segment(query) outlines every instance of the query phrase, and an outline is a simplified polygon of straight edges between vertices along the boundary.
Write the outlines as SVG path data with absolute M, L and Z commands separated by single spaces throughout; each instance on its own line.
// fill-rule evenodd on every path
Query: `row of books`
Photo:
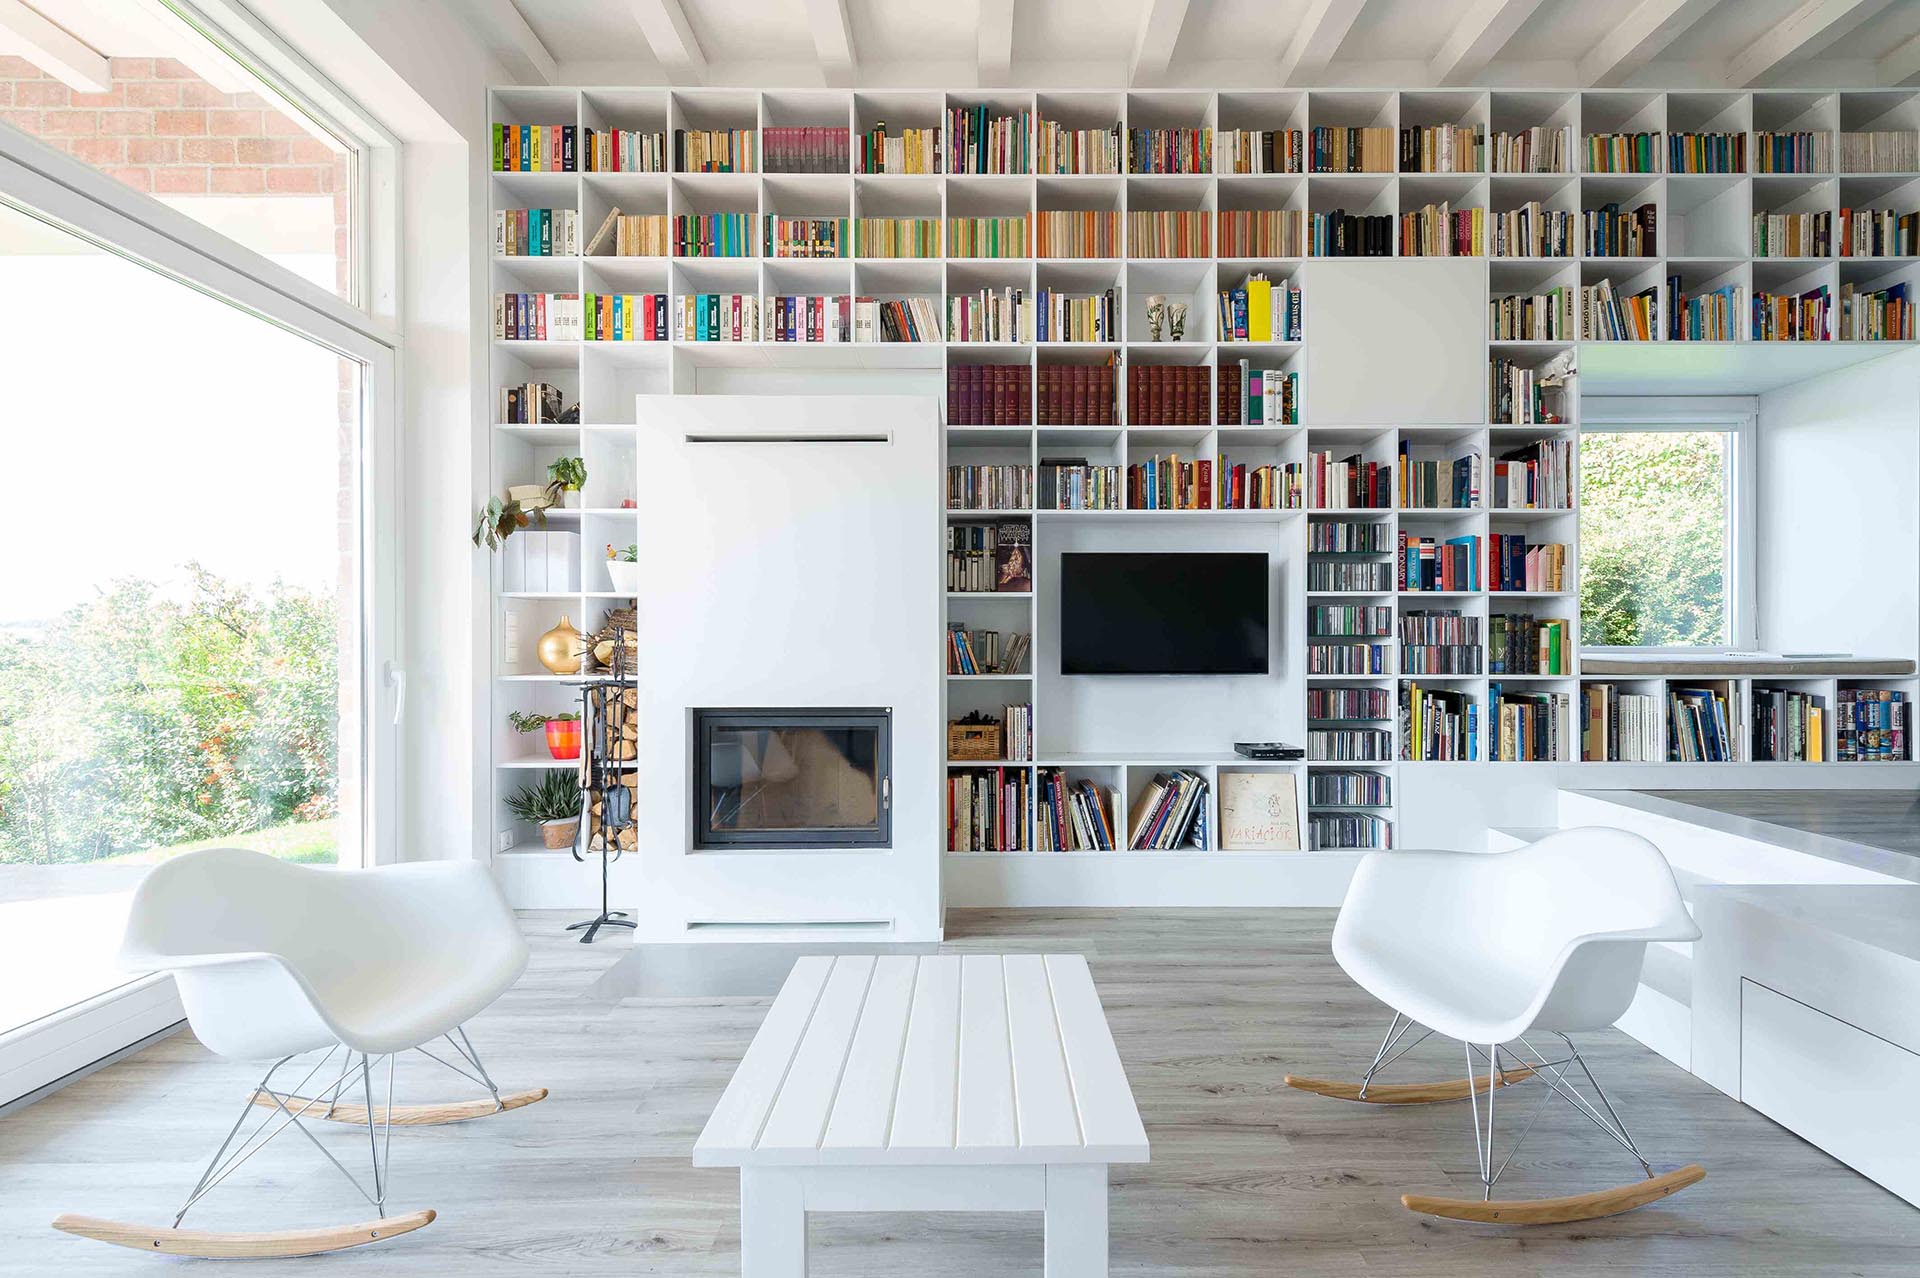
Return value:
M 496 172 L 574 172 L 577 164 L 578 125 L 536 125 L 494 123 L 491 127 L 491 169 Z
M 1484 168 L 1485 131 L 1482 126 L 1443 125 L 1403 127 L 1400 131 L 1399 170 L 1408 173 L 1480 173 Z
M 1579 332 L 1576 322 L 1576 289 L 1557 285 L 1543 293 L 1530 295 L 1514 294 L 1493 298 L 1489 304 L 1489 336 L 1493 341 L 1573 341 Z
M 1239 286 L 1218 292 L 1217 323 L 1221 341 L 1287 342 L 1303 340 L 1303 296 L 1301 288 L 1290 280 L 1273 281 L 1262 272 L 1247 276 Z
M 1067 458 L 1042 458 L 1038 475 L 1037 508 L 1051 510 L 1114 510 L 1120 508 L 1121 486 L 1119 466 L 1110 464 L 1094 465 L 1083 457 Z
M 1337 459 L 1328 451 L 1308 453 L 1306 487 L 1309 504 L 1316 509 L 1387 509 L 1391 504 L 1392 468 L 1386 464 L 1367 460 L 1356 454 Z
M 1138 510 L 1187 510 L 1210 509 L 1213 483 L 1213 462 L 1208 459 L 1182 462 L 1176 453 L 1165 456 L 1155 455 L 1141 462 L 1128 464 L 1127 473 L 1127 508 Z
M 1892 209 L 1863 209 L 1841 208 L 1839 250 L 1841 257 L 1893 256 L 1913 256 L 1920 253 L 1920 212 L 1898 214 Z
M 1482 619 L 1454 610 L 1411 610 L 1399 614 L 1401 672 L 1410 675 L 1477 675 L 1482 671 Z
M 1168 850 L 1188 846 L 1201 849 L 1210 848 L 1210 832 L 1207 812 L 1210 783 L 1200 774 L 1184 768 L 1157 773 L 1135 798 L 1128 819 L 1128 848 L 1138 850 Z
M 1591 762 L 1658 762 L 1665 760 L 1665 749 L 1661 740 L 1659 704 L 1655 696 L 1623 691 L 1613 683 L 1585 683 L 1580 690 L 1582 701 L 1581 760 Z
M 1753 691 L 1751 758 L 1755 761 L 1819 762 L 1824 760 L 1827 714 L 1825 698 L 1794 689 L 1756 687 Z
M 947 850 L 954 852 L 1005 852 L 1029 850 L 1028 839 L 1033 797 L 1030 769 L 997 767 L 948 771 Z
M 1176 127 L 1161 128 L 1138 127 L 1129 129 L 1129 172 L 1137 174 L 1209 174 L 1214 172 L 1213 131 L 1207 127 L 1192 128 Z
M 1305 212 L 1298 210 L 1261 210 L 1240 209 L 1218 211 L 1219 254 L 1223 257 L 1298 257 L 1306 254 Z
M 1117 849 L 1118 791 L 1102 788 L 1089 779 L 1070 780 L 1061 769 L 1043 769 L 1039 770 L 1035 833 L 1037 851 L 1113 851 Z
M 577 293 L 548 293 L 503 292 L 494 294 L 491 335 L 497 340 L 580 340 L 583 335 L 581 295 Z
M 1832 298 L 1827 286 L 1821 285 L 1799 295 L 1756 291 L 1753 300 L 1752 339 L 1758 341 L 1826 341 L 1832 336 Z
M 1502 454 L 1493 463 L 1488 505 L 1491 510 L 1518 509 L 1570 509 L 1573 483 L 1573 443 L 1568 439 L 1541 440 Z
M 1547 409 L 1541 370 L 1505 356 L 1495 356 L 1489 362 L 1489 420 L 1496 423 L 1511 424 L 1530 424 L 1556 421 L 1557 417 Z
M 1399 714 L 1402 758 L 1411 761 L 1470 761 L 1478 758 L 1479 706 L 1473 694 L 1463 691 L 1425 687 L 1416 683 L 1404 683 L 1399 690 Z
M 1103 128 L 1071 129 L 1058 122 L 1041 119 L 1036 139 L 1037 171 L 1043 174 L 1089 174 L 1116 175 L 1122 172 L 1122 155 L 1121 131 L 1119 123 Z
M 1497 682 L 1490 686 L 1489 698 L 1495 730 L 1494 759 L 1500 761 L 1568 761 L 1573 736 L 1571 724 L 1572 695 L 1564 692 L 1507 689 Z
M 1399 255 L 1429 257 L 1484 256 L 1486 252 L 1486 210 L 1482 208 L 1452 209 L 1447 201 L 1436 204 L 1430 203 L 1418 210 L 1400 214 Z
M 669 308 L 667 294 L 618 294 L 588 293 L 583 296 L 584 339 L 590 341 L 667 341 Z M 754 307 L 749 306 L 744 314 L 749 329 L 746 337 L 733 340 L 756 340 L 757 330 Z M 675 300 L 684 307 L 689 299 L 683 296 Z M 741 319 L 737 305 L 733 318 L 736 323 Z
M 1023 215 L 1009 216 L 983 216 L 950 218 L 947 225 L 947 254 L 951 257 L 1009 258 L 1029 256 L 1028 219 Z
M 1003 738 L 1006 760 L 1011 761 L 1027 761 L 1033 759 L 1033 709 L 1031 703 L 1006 704 L 1003 709 Z
M 972 293 L 949 295 L 946 302 L 946 335 L 949 342 L 1025 343 L 1034 341 L 1034 299 L 1024 288 L 1004 287 L 1000 289 L 983 288 Z
M 1683 762 L 1733 762 L 1737 760 L 1737 742 L 1740 735 L 1729 721 L 1729 702 L 1720 687 L 1692 688 L 1670 686 L 1667 694 L 1669 759 Z
M 1309 527 L 1309 552 L 1317 554 L 1343 554 L 1388 553 L 1392 548 L 1390 541 L 1391 528 L 1387 523 L 1332 521 L 1313 521 Z
M 1022 110 L 1015 114 L 1001 115 L 984 105 L 950 107 L 945 114 L 945 169 L 948 173 L 971 174 L 1027 174 L 1033 172 L 1032 155 L 1033 118 L 1030 110 Z
M 1212 220 L 1204 210 L 1149 211 L 1135 209 L 1127 214 L 1129 254 L 1139 257 L 1188 258 L 1210 256 L 1209 233 Z
M 949 591 L 971 593 L 1024 593 L 1032 590 L 1031 558 L 1032 528 L 1024 521 L 993 524 L 950 524 L 945 532 L 948 564 L 947 587 Z
M 1655 205 L 1650 202 L 1626 211 L 1613 203 L 1582 212 L 1582 254 L 1593 257 L 1646 257 L 1657 255 L 1657 217 Z
M 1680 276 L 1671 276 L 1668 281 L 1669 296 L 1679 300 L 1672 313 L 1674 321 L 1668 336 L 1674 341 L 1737 341 L 1739 318 L 1748 313 L 1746 290 L 1742 285 L 1724 285 L 1707 293 L 1691 296 L 1680 292 Z
M 848 126 L 765 126 L 761 132 L 761 147 L 765 171 L 772 173 L 845 173 L 849 171 L 851 136 Z
M 674 330 L 680 340 L 695 342 L 751 342 L 760 340 L 760 299 L 750 294 L 697 293 L 674 297 Z
M 564 391 L 558 385 L 536 382 L 499 388 L 495 421 L 506 424 L 523 425 L 560 423 L 566 414 Z
M 946 406 L 948 423 L 958 425 L 1027 425 L 1032 414 L 1033 369 L 1027 365 L 976 364 L 972 365 L 948 365 Z
M 1832 212 L 1824 210 L 1810 213 L 1755 213 L 1752 217 L 1752 255 L 1756 257 L 1827 257 L 1832 252 Z
M 495 211 L 493 215 L 493 252 L 500 256 L 572 256 L 580 253 L 578 213 L 572 209 L 527 208 Z
M 1387 645 L 1379 643 L 1319 641 L 1309 641 L 1307 652 L 1307 674 L 1360 675 L 1377 675 L 1386 672 Z
M 1678 131 L 1667 134 L 1667 171 L 1673 173 L 1698 174 L 1736 174 L 1746 172 L 1747 136 L 1745 132 L 1706 132 Z
M 1394 609 L 1391 605 L 1317 604 L 1308 608 L 1308 634 L 1313 637 L 1387 637 L 1393 634 Z M 1337 717 L 1366 717 L 1362 716 L 1332 716 Z
M 756 129 L 716 129 L 674 130 L 674 171 L 681 173 L 749 172 L 759 171 L 760 138 Z
M 851 221 L 850 234 L 854 255 L 864 257 L 895 258 L 934 258 L 940 255 L 940 224 L 937 218 L 895 217 L 856 217 Z
M 1597 173 L 1652 173 L 1658 171 L 1660 133 L 1643 131 L 1635 133 L 1589 133 L 1585 139 L 1586 171 Z
M 888 135 L 884 121 L 880 121 L 860 136 L 858 172 L 870 174 L 932 174 L 938 171 L 938 130 L 933 128 L 903 128 L 898 134 Z
M 941 340 L 940 317 L 934 300 L 926 296 L 884 300 L 844 295 L 779 295 L 770 299 L 767 320 L 771 340 L 793 342 L 935 342 Z
M 1214 369 L 1200 365 L 1131 364 L 1127 367 L 1128 423 L 1162 426 L 1173 425 L 1208 425 L 1212 423 L 1212 406 Z
M 1755 131 L 1754 171 L 1760 173 L 1825 173 L 1833 170 L 1832 136 L 1828 131 Z
M 1038 290 L 1034 329 L 1037 340 L 1043 342 L 1109 342 L 1117 340 L 1119 334 L 1116 290 L 1109 288 L 1097 294 L 1077 295 L 1043 287 Z
M 1033 470 L 1028 464 L 996 464 L 956 465 L 947 467 L 947 509 L 952 510 L 993 511 L 1013 511 L 1030 509 L 1033 504 Z
M 718 257 L 750 257 L 754 255 L 753 214 L 742 212 L 713 213 L 676 215 L 673 220 L 673 253 L 679 256 Z
M 1311 131 L 1309 149 L 1312 171 L 1317 172 L 1356 173 L 1392 173 L 1396 166 L 1394 129 L 1384 126 L 1370 127 L 1316 126 Z
M 1299 129 L 1258 130 L 1254 129 L 1220 129 L 1216 135 L 1216 152 L 1218 171 L 1225 174 L 1291 174 L 1301 172 L 1304 160 L 1303 132 Z
M 588 172 L 665 172 L 668 167 L 667 139 L 664 131 L 643 131 L 615 128 L 597 130 L 589 127 L 585 129 L 581 149 L 584 170 Z
M 1539 619 L 1529 614 L 1495 613 L 1488 618 L 1488 670 L 1493 674 L 1567 675 L 1571 673 L 1572 635 L 1570 621 L 1558 618 Z
M 1567 590 L 1567 545 L 1559 543 L 1527 544 L 1524 534 L 1492 533 L 1489 540 L 1489 590 L 1496 592 L 1561 592 Z
M 1481 545 L 1478 537 L 1466 535 L 1445 539 L 1400 531 L 1398 553 L 1396 557 L 1397 587 L 1402 592 L 1449 592 L 1478 591 L 1481 587 Z
M 1245 359 L 1221 369 L 1223 388 L 1230 389 L 1235 382 L 1241 388 L 1236 400 L 1220 415 L 1220 424 L 1254 427 L 1298 426 L 1300 419 L 1300 373 L 1288 370 L 1252 368 Z
M 846 256 L 850 248 L 848 219 L 836 217 L 812 217 L 792 218 L 769 214 L 766 218 L 764 255 L 768 257 L 794 259 L 837 258 Z
M 996 630 L 970 629 L 962 623 L 950 623 L 946 648 L 947 673 L 960 675 L 1013 674 L 1021 672 L 1030 647 L 1031 635 L 1025 632 L 1002 633 Z
M 1513 173 L 1565 173 L 1571 170 L 1572 126 L 1537 126 L 1515 131 L 1498 131 L 1493 136 L 1491 148 L 1491 171 Z
M 1352 762 L 1390 762 L 1393 758 L 1393 732 L 1389 729 L 1334 729 L 1310 727 L 1307 733 L 1307 759 L 1317 761 Z M 1387 690 L 1381 688 L 1380 693 L 1384 699 Z
M 1298 509 L 1304 502 L 1304 468 L 1298 462 L 1282 466 L 1270 464 L 1253 466 L 1232 462 L 1223 454 L 1219 459 L 1216 473 L 1218 477 L 1217 508 L 1231 510 Z
M 1398 446 L 1399 505 L 1404 509 L 1472 509 L 1478 505 L 1482 460 L 1478 450 L 1471 450 L 1453 459 L 1418 460 L 1412 455 L 1413 441 L 1402 438 Z
M 1865 341 L 1874 340 L 1911 340 L 1915 337 L 1914 304 L 1910 298 L 1908 285 L 1903 283 L 1876 290 L 1864 290 L 1843 281 L 1841 288 L 1838 336 L 1843 340 Z
M 1393 255 L 1394 217 L 1388 214 L 1372 215 L 1348 214 L 1345 210 L 1337 209 L 1330 212 L 1310 214 L 1308 225 L 1308 248 L 1310 255 L 1318 257 L 1384 257 Z
M 1036 424 L 1042 426 L 1088 425 L 1112 425 L 1118 422 L 1116 391 L 1117 360 L 1110 358 L 1100 364 L 1040 364 Z
M 1384 850 L 1393 848 L 1392 822 L 1375 814 L 1351 812 L 1319 812 L 1309 814 L 1307 825 L 1310 847 L 1316 850 Z
M 616 205 L 610 211 L 586 246 L 587 256 L 601 255 L 610 247 L 615 256 L 666 256 L 673 247 L 672 226 L 666 214 L 625 214 Z
M 1497 257 L 1569 257 L 1573 255 L 1576 236 L 1575 215 L 1569 211 L 1545 209 L 1538 201 L 1529 201 L 1518 208 L 1494 214 L 1491 238 L 1491 253 Z
M 1611 280 L 1604 279 L 1580 289 L 1580 329 L 1582 337 L 1591 340 L 1626 341 L 1653 341 L 1659 327 L 1659 289 L 1652 288 L 1624 297 L 1617 295 Z
M 1118 211 L 1098 210 L 1039 211 L 1034 218 L 1036 255 L 1041 257 L 1110 258 L 1119 256 L 1121 247 L 1121 215 Z
M 1839 135 L 1839 157 L 1842 170 L 1848 172 L 1912 172 L 1920 169 L 1920 132 L 1913 129 L 1844 132 Z
M 1843 762 L 1903 761 L 1910 757 L 1910 747 L 1907 693 L 1897 690 L 1840 688 L 1837 693 L 1835 712 L 1836 743 L 1835 758 Z
M 1388 773 L 1360 770 L 1315 770 L 1308 777 L 1308 801 L 1310 806 L 1383 808 L 1391 806 L 1391 777 Z

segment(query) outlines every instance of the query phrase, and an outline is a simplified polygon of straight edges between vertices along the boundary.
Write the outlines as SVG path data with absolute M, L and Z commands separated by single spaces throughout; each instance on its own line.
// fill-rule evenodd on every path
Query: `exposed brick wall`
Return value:
M 349 207 L 347 157 L 317 140 L 255 93 L 226 94 L 200 79 L 182 63 L 168 58 L 111 58 L 112 87 L 105 93 L 78 92 L 19 57 L 0 56 L 0 119 L 68 153 L 134 189 L 157 195 L 332 195 L 338 276 L 335 287 L 346 290 L 348 266 Z

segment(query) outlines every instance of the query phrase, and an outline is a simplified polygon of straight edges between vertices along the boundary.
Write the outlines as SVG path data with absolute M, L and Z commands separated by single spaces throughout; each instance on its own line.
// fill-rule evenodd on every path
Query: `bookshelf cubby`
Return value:
M 1312 381 L 1303 375 L 1298 425 L 1256 427 L 1224 421 L 1211 379 L 1245 359 L 1252 368 L 1302 372 L 1309 345 L 1341 336 L 1316 329 L 1308 286 L 1300 341 L 1236 342 L 1219 327 L 1217 297 L 1259 271 L 1278 284 L 1306 279 L 1308 214 L 1387 216 L 1389 271 L 1400 269 L 1399 217 L 1432 203 L 1502 215 L 1531 206 L 1573 217 L 1574 252 L 1565 257 L 1484 257 L 1487 299 L 1610 283 L 1622 298 L 1677 278 L 1689 297 L 1723 287 L 1796 297 L 1826 289 L 1832 317 L 1821 340 L 1841 345 L 1839 294 L 1901 287 L 1920 296 L 1920 257 L 1839 255 L 1841 208 L 1920 210 L 1920 172 L 1845 170 L 1839 132 L 1920 129 L 1920 91 L 1387 90 L 800 90 L 512 87 L 492 91 L 493 122 L 664 134 L 668 171 L 492 171 L 491 210 L 576 209 L 583 250 L 607 215 L 745 215 L 742 255 L 492 257 L 491 292 L 659 295 L 740 294 L 761 302 L 761 338 L 741 341 L 492 341 L 484 397 L 528 381 L 557 385 L 578 421 L 491 427 L 491 476 L 496 485 L 539 482 L 554 456 L 584 456 L 591 476 L 580 509 L 551 511 L 548 529 L 577 534 L 578 570 L 568 589 L 506 592 L 495 556 L 489 731 L 497 828 L 509 828 L 500 801 L 532 769 L 557 766 L 504 726 L 507 710 L 564 710 L 572 693 L 532 658 L 533 641 L 565 614 L 583 631 L 634 600 L 614 595 L 604 549 L 632 544 L 646 424 L 636 422 L 635 395 L 755 389 L 772 373 L 818 372 L 837 390 L 855 373 L 938 394 L 947 371 L 975 364 L 1022 370 L 1015 410 L 966 425 L 949 403 L 946 465 L 1031 465 L 1062 459 L 1117 469 L 1123 503 L 1127 466 L 1171 455 L 1273 475 L 1274 505 L 1236 508 L 1210 495 L 1194 510 L 1091 509 L 948 512 L 953 524 L 1012 521 L 1031 528 L 1037 554 L 1087 530 L 1172 537 L 1226 529 L 1284 564 L 1278 702 L 1267 737 L 1301 742 L 1322 727 L 1386 732 L 1387 757 L 1252 764 L 1224 751 L 1115 751 L 1048 717 L 1052 674 L 1030 656 L 1021 674 L 947 675 L 949 715 L 1034 703 L 1037 758 L 1010 765 L 1032 778 L 1047 767 L 1130 796 L 1161 771 L 1187 767 L 1208 781 L 1214 836 L 1221 773 L 1277 767 L 1296 775 L 1305 858 L 1327 837 L 1395 841 L 1403 769 L 1540 766 L 1496 761 L 1494 691 L 1565 694 L 1574 704 L 1564 767 L 1611 767 L 1578 762 L 1581 689 L 1603 683 L 1652 698 L 1659 762 L 1667 760 L 1668 690 L 1689 680 L 1585 675 L 1579 665 L 1577 502 L 1563 509 L 1492 509 L 1492 464 L 1499 454 L 1546 439 L 1578 442 L 1578 393 L 1561 398 L 1563 422 L 1519 424 L 1480 420 L 1357 426 L 1316 421 Z M 1399 639 L 1309 635 L 1308 606 L 1342 604 L 1457 611 L 1485 627 L 1495 615 L 1566 619 L 1571 633 L 1566 673 L 1412 675 L 1402 669 Z M 1113 288 L 1118 331 L 1103 342 L 946 342 L 947 300 L 988 287 L 1089 295 Z M 1306 482 L 1316 453 L 1397 468 L 1402 442 L 1417 461 L 1481 455 L 1480 500 L 1460 508 L 1404 509 L 1397 472 L 1384 505 L 1351 509 L 1312 503 Z M 775 342 L 764 318 L 768 298 L 845 295 L 931 302 L 942 329 L 930 342 Z M 677 131 L 796 128 L 848 129 L 847 172 L 671 172 Z M 952 110 L 1028 121 L 1009 172 L 949 172 L 943 132 L 921 172 L 875 171 L 863 165 L 861 140 L 875 128 L 944 130 Z M 1233 171 L 1216 134 L 1214 173 L 1138 173 L 1126 145 L 1136 128 L 1299 133 L 1307 152 L 1297 171 Z M 1413 689 L 1447 693 L 1477 716 L 1473 760 L 1413 763 L 1399 703 Z M 1402 593 L 1395 562 L 1400 536 L 1475 540 L 1482 557 L 1473 589 Z M 1210 381 L 1197 420 L 1183 425 L 1128 414 L 1127 371 L 1162 364 L 1196 369 Z M 1746 725 L 1735 758 L 1749 761 L 1755 690 L 1783 688 L 1825 699 L 1823 761 L 1838 759 L 1835 712 L 1842 689 L 1920 692 L 1915 680 L 1723 680 Z M 1493 591 L 1485 553 L 1495 534 L 1565 547 L 1563 591 Z M 1655 208 L 1657 251 L 1630 259 L 1580 255 L 1579 214 L 1608 203 Z M 949 624 L 1034 635 L 1052 584 L 1040 572 L 1030 593 L 945 593 Z M 1042 421 L 1042 367 L 1102 369 L 1114 362 L 1114 405 L 1078 426 Z M 1478 167 L 1440 173 L 1399 171 L 1401 128 L 1470 127 L 1485 135 Z M 1836 249 L 1821 257 L 1754 256 L 1755 215 L 1830 213 Z M 1107 254 L 1039 253 L 1031 222 L 1041 212 L 1112 215 L 1118 230 Z M 1119 164 L 1099 172 L 1043 165 L 1035 133 L 1045 125 L 1119 134 Z M 852 218 L 841 256 L 766 257 L 768 218 Z M 1278 213 L 1300 220 L 1289 251 L 1220 256 L 1219 215 Z M 1385 129 L 1386 164 L 1366 173 L 1311 164 L 1313 129 Z M 1740 133 L 1746 159 L 1739 172 L 1669 172 L 1669 133 Z M 1377 689 L 1391 708 L 1386 723 L 1334 724 L 1308 719 L 1309 690 Z M 1650 172 L 1597 171 L 1586 159 L 1589 133 L 1655 133 Z M 998 256 L 949 252 L 952 219 L 1018 218 L 1028 234 Z M 1487 340 L 1485 356 L 1535 370 L 1590 341 Z M 1181 215 L 1200 241 L 1151 249 L 1128 237 L 1132 214 Z M 1175 852 L 991 853 L 956 855 L 1247 859 L 1250 854 L 1184 848 Z M 1187 305 L 1183 339 L 1151 340 L 1147 298 Z M 1495 137 L 1535 131 L 1543 146 L 1531 171 L 1515 171 Z M 1318 669 L 1310 649 L 1378 644 L 1378 661 Z M 900 243 L 882 242 L 861 219 L 888 219 Z M 1746 314 L 1725 343 L 1756 339 Z M 519 829 L 517 849 L 538 848 L 531 830 Z M 1651 341 L 1669 341 L 1664 310 Z M 1545 158 L 1564 136 L 1563 166 Z

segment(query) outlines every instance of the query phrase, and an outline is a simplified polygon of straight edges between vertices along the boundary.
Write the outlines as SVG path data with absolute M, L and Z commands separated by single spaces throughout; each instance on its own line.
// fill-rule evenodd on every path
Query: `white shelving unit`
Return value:
M 986 287 L 1118 293 L 1121 331 L 1111 343 L 493 342 L 486 395 L 523 381 L 554 381 L 582 408 L 580 426 L 494 427 L 493 474 L 497 484 L 538 482 L 553 456 L 580 454 L 590 470 L 584 510 L 553 513 L 553 526 L 581 532 L 581 590 L 567 594 L 494 598 L 493 753 L 497 795 L 526 776 L 528 748 L 503 725 L 508 709 L 562 709 L 565 680 L 539 674 L 531 644 L 562 612 L 587 631 L 617 602 L 600 566 L 606 544 L 629 544 L 635 520 L 619 501 L 642 496 L 636 465 L 635 393 L 698 393 L 709 373 L 921 374 L 934 386 L 945 369 L 962 364 L 1120 363 L 1116 420 L 1090 427 L 1007 425 L 947 427 L 950 461 L 1037 460 L 1064 452 L 1120 467 L 1154 453 L 1287 464 L 1324 450 L 1392 462 L 1401 442 L 1491 457 L 1528 438 L 1578 438 L 1577 393 L 1563 422 L 1519 427 L 1487 421 L 1359 427 L 1314 422 L 1314 385 L 1302 378 L 1302 426 L 1272 429 L 1127 421 L 1125 367 L 1153 363 L 1300 368 L 1317 333 L 1308 292 L 1302 343 L 1231 343 L 1215 331 L 1215 294 L 1258 269 L 1277 281 L 1297 278 L 1305 258 L 1148 258 L 493 258 L 494 292 L 829 294 L 937 299 Z M 1503 212 L 1531 200 L 1572 213 L 1609 202 L 1655 204 L 1663 257 L 1485 259 L 1487 298 L 1611 279 L 1626 293 L 1678 274 L 1689 291 L 1723 283 L 1791 291 L 1904 283 L 1920 296 L 1920 259 L 1753 259 L 1749 225 L 1753 212 L 1831 210 L 1854 205 L 1920 207 L 1920 173 L 1668 174 L 1662 145 L 1653 173 L 1307 173 L 1248 175 L 492 173 L 493 209 L 573 208 L 587 237 L 614 205 L 629 213 L 748 212 L 758 237 L 769 215 L 939 218 L 1093 208 L 1124 215 L 1138 209 L 1332 211 L 1401 214 L 1433 200 Z M 1752 131 L 1920 128 L 1920 90 L 1671 94 L 1638 90 L 1041 91 L 511 88 L 492 92 L 494 122 L 660 131 L 807 124 L 868 128 L 939 127 L 946 107 L 980 102 L 1077 127 L 1293 128 L 1457 124 L 1503 130 L 1568 125 L 1578 163 L 1587 131 L 1749 131 L 1749 168 L 1758 150 Z M 1261 528 L 1293 563 L 1306 564 L 1309 524 L 1350 519 L 1386 524 L 1390 546 L 1401 530 L 1479 536 L 1508 531 L 1569 546 L 1568 585 L 1577 584 L 1577 508 L 1525 511 L 1401 509 L 1380 510 L 949 512 L 951 521 L 1028 521 L 1038 547 L 1073 528 L 1146 525 Z M 1305 645 L 1308 603 L 1379 602 L 1397 609 L 1450 607 L 1482 620 L 1499 611 L 1568 618 L 1574 630 L 1569 673 L 1524 682 L 1571 695 L 1579 689 L 1577 595 L 1308 595 L 1298 572 L 1281 613 L 1289 652 Z M 1190 765 L 1216 785 L 1221 769 L 1260 766 L 1227 755 L 1127 757 L 1047 747 L 1061 740 L 1043 719 L 1035 725 L 1040 757 L 1016 767 L 1062 766 L 1130 794 L 1157 769 Z M 1036 595 L 947 593 L 947 618 L 1007 630 L 1037 624 Z M 1281 675 L 1289 706 L 1268 736 L 1295 741 L 1305 735 L 1308 686 L 1369 685 L 1398 691 L 1409 680 L 1392 665 L 1375 677 Z M 1015 678 L 947 677 L 948 716 L 1030 697 L 1056 674 Z M 1394 761 L 1293 763 L 1304 807 L 1310 773 L 1357 768 L 1396 779 L 1401 769 L 1530 765 L 1402 762 L 1398 725 L 1384 725 L 1394 736 Z M 1156 292 L 1189 303 L 1186 341 L 1149 342 L 1142 298 Z M 1488 342 L 1486 350 L 1536 367 L 1580 343 Z M 1487 741 L 1491 675 L 1433 678 L 1471 694 Z M 1855 343 L 1823 342 L 1834 367 L 1870 356 Z M 1693 345 L 1746 349 L 1752 336 L 1744 323 L 1734 342 Z M 1867 682 L 1914 693 L 1912 679 Z M 1246 853 L 1177 853 L 1235 862 Z M 511 846 L 538 846 L 522 829 Z M 1394 819 L 1393 804 L 1367 811 Z

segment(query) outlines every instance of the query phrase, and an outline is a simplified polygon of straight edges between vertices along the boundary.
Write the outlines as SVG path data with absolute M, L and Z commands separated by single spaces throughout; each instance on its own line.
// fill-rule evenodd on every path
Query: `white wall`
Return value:
M 1758 641 L 1762 648 L 1790 651 L 1849 651 L 1865 656 L 1915 657 L 1920 643 L 1920 414 L 1920 351 L 1906 351 L 1760 396 L 1758 490 Z

